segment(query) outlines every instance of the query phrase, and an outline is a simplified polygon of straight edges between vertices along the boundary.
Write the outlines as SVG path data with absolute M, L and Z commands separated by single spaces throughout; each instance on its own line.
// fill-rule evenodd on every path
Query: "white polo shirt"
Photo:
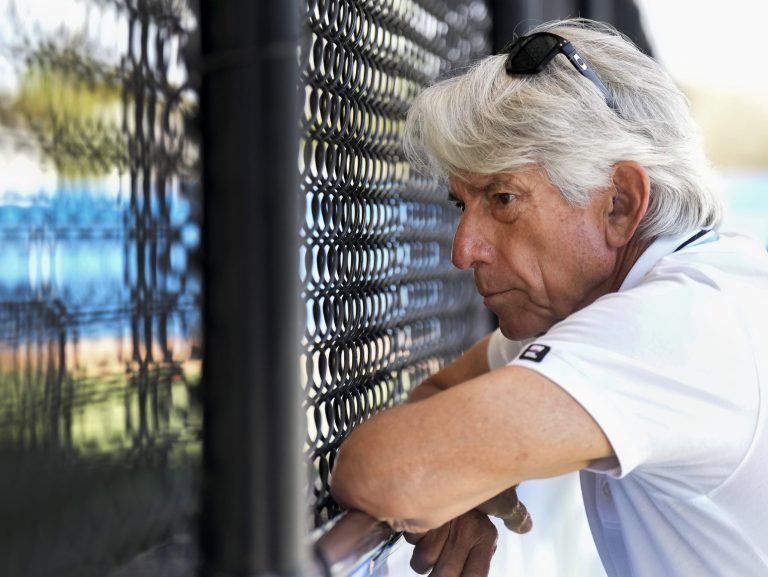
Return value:
M 617 293 L 608 294 L 559 323 L 531 344 L 507 341 L 497 330 L 489 343 L 488 358 L 492 369 L 511 363 L 537 371 L 563 388 L 591 414 L 612 444 L 616 457 L 599 461 L 581 473 L 582 492 L 591 530 L 607 574 L 611 577 L 748 577 L 768 574 L 768 255 L 758 243 L 743 236 L 711 232 L 675 252 L 692 234 L 659 238 L 640 256 Z

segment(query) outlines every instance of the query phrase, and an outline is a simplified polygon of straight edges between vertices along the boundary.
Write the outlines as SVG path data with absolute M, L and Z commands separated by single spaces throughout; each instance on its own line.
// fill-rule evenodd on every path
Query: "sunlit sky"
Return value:
M 658 52 L 658 56 L 676 77 L 683 81 L 712 81 L 733 86 L 760 86 L 768 88 L 768 76 L 765 72 L 764 28 L 768 18 L 768 0 L 636 0 L 644 16 L 646 30 Z M 63 25 L 79 25 L 89 19 L 92 25 L 107 29 L 116 27 L 114 20 L 103 16 L 100 9 L 90 9 L 88 0 L 0 0 L 0 15 L 5 16 L 10 5 L 14 3 L 21 20 L 30 24 L 26 33 L 55 30 Z M 20 32 L 9 19 L 2 17 L 0 21 L 0 45 L 17 40 Z M 0 58 L 0 89 L 10 81 L 8 62 Z M 106 34 L 119 43 L 121 34 Z
M 764 28 L 768 18 L 768 0 L 636 0 L 644 16 L 645 28 L 655 47 L 659 58 L 680 81 L 692 83 L 713 83 L 736 87 L 746 86 L 768 88 L 768 76 L 765 72 Z M 93 29 L 110 30 L 119 28 L 114 19 L 104 15 L 101 9 L 90 7 L 88 0 L 0 0 L 0 47 L 4 48 L 20 39 L 20 33 L 34 34 L 41 31 L 49 32 L 68 25 L 82 26 L 83 22 L 89 21 Z M 8 60 L 0 56 L 0 90 L 11 88 L 15 76 Z M 26 29 L 18 30 L 16 23 L 5 17 L 13 4 Z M 125 34 L 104 34 L 115 42 L 114 48 L 118 49 Z
M 0 0 L 0 92 L 14 91 L 17 80 L 17 71 L 13 67 L 10 52 L 23 43 L 25 37 L 33 41 L 59 31 L 70 34 L 82 31 L 85 26 L 90 32 L 89 37 L 96 39 L 109 39 L 108 42 L 98 42 L 102 50 L 98 57 L 103 60 L 118 59 L 120 54 L 125 52 L 127 40 L 125 29 L 125 23 L 118 20 L 112 11 L 105 11 L 88 0 Z M 15 11 L 17 18 L 7 17 Z
M 645 30 L 657 52 L 658 58 L 680 82 L 724 86 L 738 88 L 757 88 L 768 89 L 768 63 L 765 57 L 765 27 L 768 20 L 768 0 L 635 0 L 643 13 Z

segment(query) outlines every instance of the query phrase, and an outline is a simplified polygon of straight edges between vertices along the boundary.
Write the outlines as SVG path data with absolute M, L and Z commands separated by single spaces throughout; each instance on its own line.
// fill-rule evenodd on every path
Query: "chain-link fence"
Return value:
M 413 97 L 429 83 L 489 51 L 490 16 L 484 2 L 423 1 L 356 2 L 349 0 L 310 0 L 307 5 L 308 42 L 302 48 L 303 132 L 300 149 L 301 188 L 305 206 L 300 255 L 300 271 L 306 315 L 302 362 L 308 431 L 306 452 L 314 467 L 313 492 L 314 522 L 318 525 L 339 511 L 328 495 L 329 475 L 338 447 L 350 430 L 373 414 L 402 400 L 413 387 L 468 347 L 490 328 L 470 275 L 454 270 L 450 261 L 451 240 L 458 213 L 447 201 L 446 187 L 413 171 L 404 157 L 400 140 L 406 112 Z
M 0 192 L 0 469 L 0 574 L 96 576 L 180 575 L 197 570 L 202 439 L 202 279 L 198 265 L 203 216 L 196 124 L 199 93 L 192 84 L 205 74 L 196 39 L 200 24 L 194 2 L 158 0 L 90 0 L 71 4 L 68 25 L 58 29 L 35 24 L 41 6 L 10 1 L 3 5 L 15 34 L 3 33 L 2 64 L 13 70 L 14 81 L 0 96 L 0 143 L 7 165 L 24 173 L 19 183 L 4 180 Z M 298 230 L 284 230 L 285 238 L 298 239 L 303 334 L 297 346 L 300 383 L 285 383 L 302 389 L 308 436 L 303 451 L 312 472 L 308 487 L 311 525 L 319 526 L 339 512 L 327 491 L 336 449 L 351 429 L 373 414 L 400 401 L 418 383 L 460 353 L 489 328 L 470 277 L 451 268 L 450 247 L 457 210 L 446 201 L 446 188 L 412 170 L 401 151 L 400 134 L 409 102 L 426 84 L 489 51 L 490 14 L 484 1 L 310 0 L 302 4 L 303 39 L 298 48 L 301 98 L 299 156 L 301 223 Z

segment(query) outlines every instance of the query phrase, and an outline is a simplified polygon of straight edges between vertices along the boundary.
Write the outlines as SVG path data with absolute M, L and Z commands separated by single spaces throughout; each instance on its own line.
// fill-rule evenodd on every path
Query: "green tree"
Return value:
M 8 107 L 5 116 L 13 116 L 21 120 L 20 124 L 33 132 L 44 156 L 52 162 L 61 178 L 73 178 L 104 175 L 125 165 L 126 139 L 120 128 L 121 116 L 122 84 L 118 68 L 98 61 L 87 54 L 88 46 L 82 34 L 60 43 L 47 41 L 29 51 L 25 60 L 26 68 L 21 78 L 18 93 Z

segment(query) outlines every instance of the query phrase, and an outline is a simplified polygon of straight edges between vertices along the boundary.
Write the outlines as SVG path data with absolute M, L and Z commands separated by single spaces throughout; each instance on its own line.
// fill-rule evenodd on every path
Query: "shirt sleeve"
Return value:
M 532 341 L 532 339 L 521 341 L 512 341 L 503 336 L 500 329 L 497 328 L 492 334 L 489 343 L 487 351 L 488 363 L 491 370 L 503 367 L 513 361 L 523 348 Z
M 668 279 L 605 296 L 559 323 L 519 354 L 512 364 L 535 370 L 564 389 L 596 420 L 614 449 L 615 457 L 593 463 L 589 470 L 619 478 L 634 472 L 687 483 L 699 490 L 710 489 L 722 482 L 736 468 L 747 450 L 757 422 L 758 384 L 748 337 L 717 289 L 687 287 L 677 279 Z

